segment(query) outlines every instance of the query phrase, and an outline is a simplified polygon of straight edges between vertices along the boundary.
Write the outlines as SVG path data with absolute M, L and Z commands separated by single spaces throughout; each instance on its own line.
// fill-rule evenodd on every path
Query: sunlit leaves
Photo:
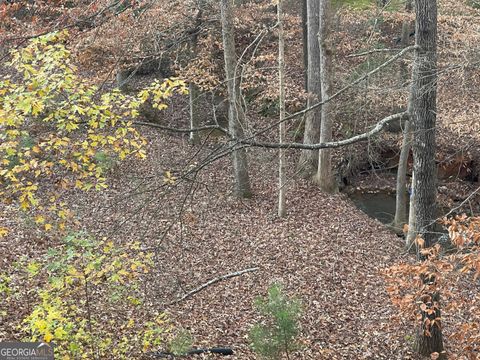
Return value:
M 93 358 L 99 355 L 103 358 L 130 359 L 128 353 L 134 349 L 138 350 L 137 341 L 141 340 L 145 351 L 159 345 L 164 334 L 169 331 L 170 325 L 165 315 L 155 313 L 141 322 L 135 321 L 132 312 L 140 309 L 144 301 L 142 294 L 138 289 L 138 281 L 141 276 L 147 273 L 152 266 L 152 254 L 141 250 L 138 243 L 127 245 L 115 244 L 107 239 L 97 240 L 84 233 L 73 233 L 65 237 L 61 248 L 53 248 L 37 262 L 31 262 L 26 265 L 30 277 L 36 276 L 36 280 L 42 281 L 40 274 L 47 275 L 46 282 L 38 294 L 40 301 L 24 320 L 22 329 L 31 341 L 55 342 L 57 354 L 62 358 Z M 102 304 L 105 308 L 99 320 L 91 313 L 90 302 L 95 302 L 96 306 Z M 117 346 L 112 351 L 111 343 L 120 340 L 125 342 L 121 347 Z M 129 316 L 123 316 L 121 309 L 128 309 Z
M 132 157 L 142 159 L 146 158 L 145 141 L 132 124 L 131 120 L 139 114 L 138 109 L 146 100 L 151 101 L 154 107 L 164 110 L 168 98 L 177 93 L 185 94 L 187 90 L 184 82 L 178 79 L 168 79 L 163 82 L 157 80 L 137 95 L 126 95 L 115 89 L 98 95 L 98 88 L 87 84 L 76 74 L 76 69 L 70 61 L 70 53 L 62 43 L 68 35 L 66 31 L 48 34 L 32 40 L 26 48 L 12 51 L 12 61 L 8 64 L 19 73 L 15 81 L 8 78 L 0 81 L 0 156 L 0 196 L 16 199 L 23 210 L 29 210 L 38 207 L 39 179 L 48 179 L 54 176 L 63 178 L 57 184 L 62 189 L 76 188 L 81 190 L 102 189 L 106 187 L 106 173 L 110 168 L 109 164 Z M 51 225 L 44 220 L 36 222 L 49 230 Z

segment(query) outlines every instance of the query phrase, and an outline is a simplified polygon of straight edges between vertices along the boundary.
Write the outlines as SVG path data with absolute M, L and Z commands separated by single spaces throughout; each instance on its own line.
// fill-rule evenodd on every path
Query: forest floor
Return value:
M 176 327 L 189 330 L 194 337 L 194 347 L 228 346 L 234 349 L 234 359 L 256 359 L 248 344 L 248 331 L 261 318 L 253 305 L 255 299 L 266 294 L 267 288 L 274 282 L 282 283 L 287 294 L 300 300 L 303 308 L 300 340 L 303 348 L 291 356 L 296 359 L 418 359 L 412 350 L 413 326 L 391 302 L 385 288 L 382 271 L 398 262 L 411 261 L 412 257 L 405 253 L 403 241 L 380 223 L 358 210 L 345 194 L 325 195 L 316 186 L 295 176 L 295 168 L 298 152 L 288 152 L 287 218 L 279 219 L 276 215 L 277 184 L 276 151 L 249 149 L 250 171 L 254 196 L 241 201 L 232 195 L 232 177 L 229 158 L 225 157 L 207 166 L 193 179 L 181 179 L 174 185 L 166 187 L 163 181 L 165 170 L 178 176 L 193 163 L 207 157 L 217 144 L 214 140 L 201 147 L 189 145 L 187 137 L 162 133 L 150 128 L 143 128 L 142 132 L 148 140 L 148 159 L 142 162 L 128 161 L 111 169 L 108 188 L 101 192 L 73 192 L 63 199 L 79 218 L 83 229 L 101 238 L 105 236 L 120 244 L 140 241 L 144 247 L 156 249 L 155 272 L 150 275 L 145 285 L 146 305 L 153 311 L 165 311 Z M 451 157 L 460 165 L 465 154 L 478 165 L 478 126 L 480 79 L 478 69 L 470 66 L 476 55 L 469 51 L 454 58 L 465 67 L 449 63 L 454 48 L 472 49 L 478 45 L 478 22 L 473 21 L 477 13 L 458 16 L 453 13 L 459 9 L 441 1 L 444 16 L 440 18 L 440 67 L 453 70 L 443 72 L 439 84 L 439 143 L 447 163 Z M 27 216 L 17 214 L 9 204 L 0 204 L 0 222 L 15 230 L 0 240 L 0 269 L 10 274 L 18 271 L 12 265 L 22 255 L 33 260 L 58 244 L 57 240 L 39 232 Z M 344 123 L 335 135 L 345 135 L 348 126 L 356 130 L 370 125 L 376 119 L 370 115 L 387 112 L 386 105 L 399 106 L 398 93 L 376 88 L 372 78 L 372 95 L 360 94 L 354 103 L 361 115 L 351 114 L 346 118 L 359 123 Z M 36 300 L 27 290 L 23 296 L 9 301 L 6 315 L 0 311 L 0 339 L 18 339 L 18 320 L 28 314 Z M 464 200 L 478 185 L 453 178 L 440 184 L 439 191 L 443 203 L 454 205 Z M 392 189 L 392 178 L 374 172 L 364 177 L 352 177 L 352 186 L 371 190 Z M 254 267 L 259 270 L 214 284 L 177 304 L 167 305 L 191 290 L 218 276 Z M 384 44 L 396 34 L 392 29 L 400 29 L 402 19 L 386 13 L 381 24 L 383 31 L 371 38 Z M 353 49 L 362 49 L 364 37 L 352 38 L 356 32 L 345 32 L 344 42 L 350 46 L 337 54 L 342 58 Z M 189 114 L 183 102 L 166 111 L 171 126 L 180 117 L 184 124 Z M 397 151 L 399 135 L 382 135 L 374 145 L 380 148 L 394 139 Z M 357 148 L 361 157 L 370 157 L 371 143 Z M 446 312 L 444 319 L 445 333 L 457 318 Z M 336 153 L 337 159 L 352 151 L 348 149 Z M 472 202 L 472 212 L 478 211 L 478 203 Z M 363 25 L 366 16 L 354 21 Z M 454 44 L 450 38 L 452 33 L 456 35 Z M 346 16 L 342 21 L 354 22 Z
M 288 295 L 300 298 L 303 307 L 301 349 L 292 357 L 310 359 L 408 359 L 413 357 L 408 339 L 413 329 L 399 317 L 384 288 L 381 271 L 399 260 L 406 260 L 402 241 L 379 223 L 359 211 L 345 195 L 324 195 L 313 185 L 297 179 L 288 186 L 288 215 L 284 220 L 276 217 L 276 193 L 275 170 L 271 165 L 276 158 L 275 152 L 255 150 L 250 153 L 254 195 L 252 199 L 239 200 L 232 196 L 229 157 L 214 163 L 198 176 L 195 183 L 181 183 L 167 193 L 157 189 L 158 183 L 144 181 L 164 172 L 183 165 L 174 159 L 183 159 L 196 150 L 182 138 L 160 135 L 154 131 L 145 131 L 150 140 L 149 159 L 142 164 L 132 162 L 116 169 L 108 189 L 100 193 L 78 193 L 67 200 L 80 216 L 85 229 L 99 236 L 108 236 L 120 243 L 139 241 L 146 246 L 156 246 L 160 251 L 155 264 L 156 271 L 148 285 L 148 304 L 157 309 L 165 310 L 176 326 L 188 329 L 195 338 L 194 345 L 200 347 L 223 345 L 234 348 L 236 359 L 256 359 L 248 345 L 247 335 L 251 327 L 260 318 L 254 307 L 255 298 L 266 294 L 267 287 L 276 281 L 282 283 Z M 26 244 L 32 243 L 20 234 L 26 231 L 20 227 L 14 237 L 2 240 L 2 248 L 7 249 L 1 261 L 6 265 L 20 252 L 35 257 L 44 250 L 41 242 L 34 250 Z M 220 282 L 175 305 L 164 305 L 213 278 L 250 267 L 259 267 L 258 271 Z M 143 184 L 132 191 L 137 180 Z M 289 169 L 295 168 L 291 158 Z
M 194 337 L 194 347 L 228 346 L 235 351 L 234 359 L 257 359 L 249 348 L 247 336 L 253 324 L 261 319 L 254 306 L 254 299 L 265 294 L 270 284 L 278 282 L 284 285 L 287 295 L 300 299 L 303 310 L 300 341 L 303 347 L 291 357 L 297 359 L 418 359 L 412 351 L 413 324 L 399 314 L 386 292 L 381 271 L 398 262 L 411 260 L 411 256 L 406 254 L 402 240 L 380 223 L 359 211 L 345 194 L 324 195 L 313 184 L 294 177 L 296 155 L 289 153 L 289 183 L 287 193 L 287 218 L 279 219 L 276 215 L 275 151 L 251 150 L 249 154 L 254 195 L 252 199 L 240 200 L 231 194 L 232 180 L 229 156 L 213 163 L 198 175 L 194 182 L 182 181 L 165 191 L 162 174 L 167 170 L 178 171 L 188 165 L 183 161 L 198 152 L 198 148 L 188 144 L 186 137 L 163 135 L 152 129 L 145 129 L 144 134 L 149 140 L 149 158 L 143 162 L 131 161 L 112 169 L 109 188 L 102 192 L 76 193 L 64 199 L 80 218 L 84 229 L 100 238 L 106 236 L 120 244 L 139 241 L 146 247 L 156 249 L 155 268 L 146 285 L 146 304 L 150 310 L 165 311 L 176 327 L 187 329 Z M 55 245 L 55 240 L 39 236 L 35 229 L 25 225 L 26 218 L 12 219 L 6 206 L 2 206 L 2 219 L 17 231 L 0 240 L 3 251 L 1 267 L 16 271 L 9 266 L 22 254 L 33 260 Z M 14 324 L 30 310 L 36 299 L 21 297 L 9 305 L 10 312 L 0 328 L 0 338 L 16 338 Z M 257 266 L 257 271 L 217 283 L 177 304 L 166 305 L 215 277 Z M 211 145 L 203 148 L 197 156 L 207 155 L 212 149 Z M 444 320 L 446 330 L 453 319 L 447 315 Z

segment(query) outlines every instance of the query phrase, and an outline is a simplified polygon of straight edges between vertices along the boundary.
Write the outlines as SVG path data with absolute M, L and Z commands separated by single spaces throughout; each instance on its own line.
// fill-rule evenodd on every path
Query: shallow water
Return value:
M 381 192 L 371 193 L 355 192 L 349 195 L 350 198 L 358 208 L 371 217 L 376 219 L 385 224 L 392 222 L 395 212 L 396 197 L 394 193 Z

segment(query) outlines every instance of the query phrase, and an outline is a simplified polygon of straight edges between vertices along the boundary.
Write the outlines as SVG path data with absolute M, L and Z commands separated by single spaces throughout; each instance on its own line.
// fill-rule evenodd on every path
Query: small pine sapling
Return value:
M 190 332 L 182 329 L 178 333 L 170 342 L 169 347 L 172 354 L 176 356 L 182 356 L 187 354 L 191 350 L 193 342 L 193 338 Z
M 257 324 L 251 329 L 249 337 L 253 350 L 261 357 L 267 359 L 281 359 L 283 353 L 289 360 L 291 352 L 299 348 L 296 339 L 299 334 L 299 318 L 301 314 L 301 306 L 299 301 L 295 299 L 290 299 L 283 294 L 281 285 L 277 284 L 273 284 L 268 290 L 267 299 L 258 298 L 254 304 L 261 314 L 265 316 L 265 322 Z

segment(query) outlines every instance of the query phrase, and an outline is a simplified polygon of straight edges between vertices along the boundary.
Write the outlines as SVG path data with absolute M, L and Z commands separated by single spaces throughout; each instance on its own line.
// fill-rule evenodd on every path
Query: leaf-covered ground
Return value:
M 144 163 L 132 162 L 112 167 L 108 190 L 100 193 L 73 193 L 63 199 L 78 215 L 83 228 L 101 237 L 106 236 L 120 244 L 140 240 L 145 247 L 155 251 L 155 272 L 145 279 L 146 309 L 166 311 L 176 327 L 191 330 L 196 348 L 223 345 L 234 348 L 236 359 L 256 359 L 248 346 L 247 334 L 252 325 L 260 319 L 253 305 L 254 299 L 265 294 L 272 282 L 283 282 L 288 295 L 298 297 L 303 305 L 301 341 L 304 347 L 291 357 L 297 359 L 416 359 L 411 350 L 413 329 L 406 319 L 398 315 L 385 290 L 381 270 L 396 262 L 410 259 L 404 252 L 402 240 L 357 209 L 345 195 L 324 195 L 314 185 L 295 177 L 296 152 L 289 153 L 288 215 L 284 220 L 276 218 L 276 152 L 263 150 L 249 150 L 254 197 L 248 201 L 233 198 L 231 191 L 232 180 L 229 158 L 224 158 L 205 167 L 195 178 L 181 179 L 173 186 L 166 186 L 163 179 L 166 170 L 178 178 L 192 163 L 199 162 L 219 145 L 214 139 L 202 147 L 189 145 L 186 137 L 168 135 L 152 129 L 142 129 L 149 140 L 149 157 Z M 439 35 L 441 77 L 439 81 L 439 143 L 444 148 L 451 146 L 452 152 L 475 152 L 478 139 L 478 59 L 474 50 L 478 45 L 478 11 L 442 0 Z M 405 105 L 406 88 L 393 90 L 398 82 L 394 70 L 387 82 L 380 78 L 381 88 L 371 79 L 369 93 L 355 89 L 359 96 L 344 99 L 338 116 L 341 121 L 337 134 L 342 136 L 357 132 L 378 119 L 377 115 Z M 346 30 L 339 35 L 339 74 L 349 74 L 353 65 L 360 73 L 368 61 L 361 59 L 346 60 L 344 56 L 369 47 L 393 45 L 392 39 L 400 33 L 402 18 L 390 13 L 383 14 L 378 31 L 369 26 L 370 12 L 362 17 L 352 12 L 341 19 Z M 0 222 L 13 230 L 4 238 L 0 238 L 0 269 L 12 273 L 18 271 L 12 264 L 23 254 L 32 260 L 58 244 L 56 239 L 38 230 L 30 217 L 14 213 L 12 204 L 0 204 Z M 8 302 L 6 310 L 0 302 L 0 340 L 16 338 L 18 321 L 28 314 L 36 300 L 30 286 L 25 285 L 22 295 Z M 177 304 L 166 305 L 212 278 L 255 266 L 258 271 L 219 282 Z M 183 102 L 168 109 L 165 118 L 170 119 L 170 125 L 186 124 L 187 112 Z M 448 192 L 445 202 L 457 194 L 450 190 L 463 187 L 466 194 L 473 188 L 457 181 L 439 188 L 441 196 Z M 446 329 L 454 318 L 448 311 L 445 315 Z M 372 185 L 375 175 L 362 184 Z M 353 78 L 338 76 L 348 82 Z M 367 150 L 361 156 L 371 155 Z M 380 141 L 393 141 L 391 137 Z
M 357 210 L 345 195 L 324 195 L 314 186 L 295 178 L 288 188 L 288 218 L 280 220 L 276 216 L 275 152 L 256 150 L 249 153 L 252 163 L 251 174 L 255 196 L 249 200 L 238 200 L 232 196 L 229 157 L 214 163 L 198 175 L 195 182 L 180 183 L 166 193 L 158 188 L 164 180 L 150 181 L 167 170 L 178 169 L 182 166 L 180 159 L 197 150 L 178 137 L 162 136 L 150 131 L 150 159 L 142 166 L 132 163 L 130 169 L 117 169 L 121 177 L 96 199 L 84 200 L 80 197 L 74 200 L 88 227 L 102 235 L 111 234 L 118 242 L 140 240 L 148 247 L 153 246 L 157 249 L 156 274 L 150 278 L 148 295 L 153 307 L 165 309 L 177 326 L 191 330 L 197 347 L 223 345 L 234 347 L 237 359 L 255 359 L 248 346 L 247 333 L 258 317 L 253 305 L 255 297 L 263 295 L 272 282 L 282 282 L 289 295 L 301 298 L 304 310 L 301 339 L 304 347 L 294 358 L 331 359 L 361 358 L 370 359 L 406 359 L 410 356 L 408 335 L 412 335 L 412 329 L 399 321 L 384 288 L 381 270 L 401 258 L 402 241 L 378 223 Z M 258 271 L 215 284 L 176 305 L 163 306 L 213 278 L 250 267 L 260 267 Z M 135 195 L 129 194 L 128 189 L 136 182 Z M 291 157 L 289 166 L 292 173 L 296 165 Z M 206 148 L 201 152 L 206 154 L 211 150 Z

